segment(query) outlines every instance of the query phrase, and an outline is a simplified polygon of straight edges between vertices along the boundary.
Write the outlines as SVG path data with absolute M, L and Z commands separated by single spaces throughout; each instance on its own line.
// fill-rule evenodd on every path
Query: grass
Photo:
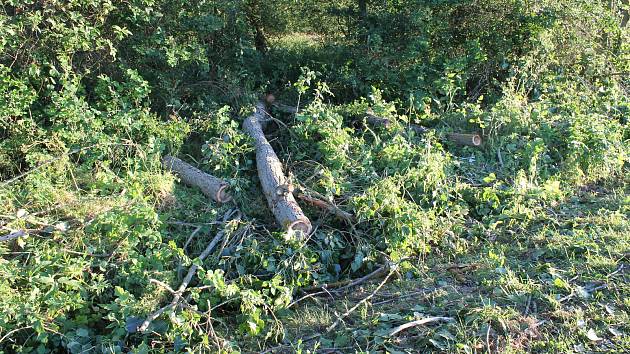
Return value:
M 374 130 L 349 129 L 352 106 L 329 106 L 317 97 L 292 124 L 270 134 L 282 161 L 290 161 L 297 182 L 335 198 L 341 207 L 359 216 L 352 228 L 315 208 L 305 208 L 317 230 L 307 243 L 289 242 L 275 227 L 256 183 L 256 173 L 247 139 L 208 139 L 200 168 L 223 164 L 237 194 L 235 204 L 220 206 L 209 202 L 198 190 L 183 186 L 159 167 L 159 153 L 139 150 L 132 164 L 121 167 L 98 161 L 91 169 L 76 168 L 63 158 L 3 188 L 0 220 L 5 230 L 28 229 L 29 237 L 2 244 L 0 299 L 8 309 L 3 323 L 12 323 L 4 344 L 24 351 L 63 347 L 75 352 L 101 348 L 149 350 L 169 347 L 202 351 L 210 348 L 247 352 L 379 352 L 565 352 L 628 351 L 629 294 L 628 272 L 630 241 L 628 179 L 622 174 L 580 186 L 533 179 L 520 169 L 521 160 L 514 160 L 508 170 L 495 161 L 492 143 L 477 150 L 440 142 L 443 127 L 424 137 L 404 136 L 399 126 Z M 237 224 L 243 232 L 229 232 L 217 251 L 207 258 L 186 292 L 187 307 L 168 312 L 154 321 L 148 334 L 137 333 L 135 325 L 174 297 L 160 282 L 177 289 L 186 270 L 221 228 L 220 218 L 233 207 L 240 207 L 245 220 Z M 360 277 L 389 262 L 397 262 L 388 283 L 376 278 L 340 295 L 311 297 L 287 309 L 287 305 L 303 295 L 300 288 Z M 408 322 L 434 316 L 453 319 L 412 327 L 391 336 L 391 330 Z M 218 125 L 233 137 L 239 137 L 238 125 L 219 121 L 206 123 Z M 374 97 L 374 106 L 388 113 L 387 104 Z M 537 173 L 536 163 L 527 173 Z
M 308 343 L 314 347 L 331 348 L 350 346 L 355 350 L 367 351 L 413 352 L 434 350 L 452 352 L 623 352 L 629 347 L 627 337 L 629 317 L 628 253 L 630 244 L 629 199 L 622 189 L 604 191 L 585 190 L 565 203 L 549 208 L 538 222 L 523 230 L 518 226 L 499 228 L 493 234 L 467 237 L 465 249 L 450 257 L 430 256 L 422 261 L 411 261 L 412 266 L 420 272 L 410 279 L 403 273 L 395 280 L 386 285 L 371 301 L 351 315 L 340 328 Z M 378 284 L 377 280 L 334 300 L 325 295 L 310 303 L 306 302 L 287 316 L 288 342 L 296 343 L 296 339 L 322 333 L 345 310 L 370 294 Z M 393 338 L 383 336 L 386 330 L 411 320 L 426 316 L 451 316 L 457 321 L 447 324 L 433 324 L 410 329 Z

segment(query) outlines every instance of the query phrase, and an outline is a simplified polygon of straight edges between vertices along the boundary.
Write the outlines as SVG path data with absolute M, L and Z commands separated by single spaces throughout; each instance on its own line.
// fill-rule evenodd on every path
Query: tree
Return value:
M 267 39 L 265 34 L 263 18 L 264 11 L 261 5 L 260 0 L 249 0 L 246 5 L 246 16 L 248 21 L 255 32 L 254 40 L 256 49 L 261 53 L 266 53 L 268 49 Z

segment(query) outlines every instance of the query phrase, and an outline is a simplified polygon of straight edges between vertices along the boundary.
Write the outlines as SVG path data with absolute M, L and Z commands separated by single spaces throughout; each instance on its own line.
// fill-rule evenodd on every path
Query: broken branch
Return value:
M 326 210 L 332 214 L 345 221 L 346 223 L 351 224 L 354 220 L 354 216 L 350 213 L 344 211 L 338 207 L 323 200 L 311 197 L 302 193 L 298 193 L 297 195 L 299 199 L 303 200 L 313 205 L 322 209 Z
M 3 236 L 0 237 L 0 242 L 2 242 L 26 236 L 28 234 L 26 231 L 22 230 L 18 230 L 7 235 Z
M 341 281 L 302 289 L 303 292 L 310 292 L 323 289 L 335 289 L 330 291 L 335 293 L 342 292 L 356 286 L 366 282 L 366 281 L 377 278 L 384 275 L 389 267 L 387 265 L 383 265 L 374 271 L 358 279 Z
M 380 268 L 365 276 L 354 280 L 350 279 L 350 280 L 339 281 L 318 286 L 315 286 L 302 289 L 301 291 L 307 293 L 307 294 L 289 304 L 288 308 L 289 308 L 304 300 L 321 295 L 327 294 L 334 298 L 334 295 L 338 295 L 351 288 L 359 285 L 369 280 L 383 276 L 388 268 L 388 266 L 382 266 Z
M 395 273 L 395 269 L 393 267 L 385 278 L 377 287 L 371 294 L 364 298 L 360 301 L 354 306 L 339 317 L 337 319 L 333 324 L 326 328 L 326 332 L 330 332 L 337 326 L 349 315 L 355 311 L 360 306 L 368 301 L 377 294 L 380 290 L 387 282 L 391 276 Z
M 183 294 L 186 290 L 198 268 L 197 264 L 193 264 L 186 275 L 177 291 L 173 292 L 174 296 L 172 302 L 149 315 L 145 320 L 138 328 L 138 332 L 144 332 L 149 328 L 150 324 L 167 310 L 171 308 L 175 309 L 178 306 Z M 219 231 L 198 258 L 201 263 L 214 249 L 218 243 L 225 235 L 225 227 L 223 230 Z M 224 221 L 227 225 L 228 220 L 234 213 L 234 211 L 230 211 L 224 216 Z M 240 220 L 240 214 L 232 220 Z M 172 290 L 168 285 L 166 288 Z

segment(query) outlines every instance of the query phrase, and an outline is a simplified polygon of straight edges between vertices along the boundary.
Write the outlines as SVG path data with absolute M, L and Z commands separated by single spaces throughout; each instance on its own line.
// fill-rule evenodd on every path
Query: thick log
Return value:
M 467 134 L 451 133 L 449 134 L 448 135 L 448 139 L 454 142 L 462 145 L 478 147 L 482 144 L 482 139 L 480 135 L 476 134 Z
M 447 135 L 447 139 L 458 144 L 477 147 L 482 145 L 482 137 L 477 134 L 466 134 L 452 133 Z M 372 112 L 368 111 L 365 115 L 366 124 L 367 123 L 372 126 L 389 128 L 392 124 L 392 120 L 374 115 Z M 296 108 L 279 103 L 273 103 L 273 106 L 280 111 L 292 114 L 296 113 Z M 408 128 L 412 130 L 419 135 L 426 133 L 431 129 L 415 124 L 409 124 Z
M 312 230 L 312 226 L 310 220 L 305 215 L 296 201 L 292 193 L 293 188 L 288 178 L 284 175 L 282 165 L 280 161 L 265 136 L 263 130 L 264 125 L 270 120 L 269 115 L 263 102 L 258 102 L 255 113 L 244 120 L 243 129 L 254 141 L 256 150 L 256 159 L 258 174 L 262 188 L 271 210 L 277 221 L 282 227 L 290 232 L 302 232 L 304 236 L 309 234 Z
M 173 172 L 180 178 L 182 182 L 190 186 L 199 188 L 203 194 L 220 203 L 226 203 L 233 199 L 228 192 L 229 184 L 226 182 L 216 177 L 206 173 L 190 165 L 175 157 L 167 155 L 163 157 L 162 162 L 164 168 Z

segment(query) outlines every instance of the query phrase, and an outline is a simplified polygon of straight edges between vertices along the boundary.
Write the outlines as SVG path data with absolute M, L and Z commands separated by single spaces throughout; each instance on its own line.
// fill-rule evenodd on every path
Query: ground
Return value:
M 549 208 L 534 225 L 523 230 L 517 225 L 498 234 L 458 241 L 465 244 L 458 256 L 448 259 L 435 255 L 411 263 L 423 274 L 415 279 L 408 279 L 400 271 L 368 301 L 353 312 L 334 330 L 327 333 L 325 329 L 350 308 L 373 293 L 382 279 L 373 280 L 341 296 L 322 296 L 304 301 L 286 314 L 290 346 L 278 347 L 271 352 L 291 352 L 299 348 L 298 339 L 311 339 L 302 343 L 302 348 L 316 347 L 321 352 L 344 352 L 348 350 L 406 352 L 433 350 L 453 352 L 623 352 L 628 346 L 628 338 L 625 334 L 628 329 L 628 244 L 630 237 L 628 210 L 630 199 L 619 191 L 585 190 L 567 203 Z M 393 337 L 386 336 L 391 329 L 401 324 L 428 316 L 454 317 L 453 322 L 438 322 L 411 328 Z

